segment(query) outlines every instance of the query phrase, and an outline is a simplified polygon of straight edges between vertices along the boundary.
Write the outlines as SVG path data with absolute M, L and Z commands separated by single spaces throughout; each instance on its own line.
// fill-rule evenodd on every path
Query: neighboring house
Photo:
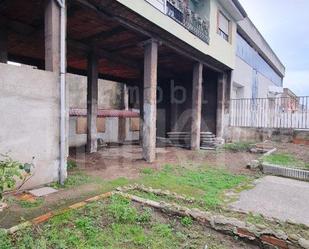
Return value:
M 304 103 L 300 103 L 300 99 L 302 99 L 296 95 L 293 91 L 288 88 L 283 88 L 283 93 L 279 95 L 282 99 L 282 106 L 283 110 L 295 112 L 295 111 L 302 110 L 302 108 L 301 104 L 305 104 Z M 304 102 L 303 100 L 302 102 Z M 307 106 L 307 103 L 306 104 Z
M 233 72 L 233 81 L 231 99 L 252 98 L 264 98 L 277 96 L 279 94 L 283 91 L 282 85 L 285 72 L 285 67 L 276 55 L 263 37 L 248 17 L 238 23 L 237 32 L 237 39 L 236 62 L 235 69 Z
M 0 4 L 0 105 L 1 114 L 0 153 L 9 152 L 15 159 L 28 162 L 35 158 L 35 174 L 26 187 L 58 180 L 63 181 L 66 177 L 66 161 L 69 144 L 77 146 L 86 143 L 87 153 L 97 152 L 98 138 L 116 140 L 114 130 L 122 128 L 121 140 L 125 142 L 127 129 L 126 117 L 134 117 L 139 112 L 140 124 L 130 123 L 133 140 L 139 130 L 144 159 L 150 162 L 155 160 L 156 136 L 166 136 L 168 131 L 190 133 L 189 144 L 192 150 L 200 149 L 200 134 L 205 131 L 212 132 L 218 137 L 224 137 L 229 117 L 229 102 L 232 88 L 239 85 L 244 87 L 252 82 L 245 82 L 239 72 L 239 57 L 235 57 L 241 34 L 245 39 L 250 38 L 257 43 L 250 43 L 279 75 L 274 77 L 273 81 L 280 86 L 284 68 L 256 30 L 240 23 L 247 20 L 245 11 L 237 0 L 66 0 L 3 0 Z M 113 90 L 128 86 L 128 100 L 124 100 L 117 92 L 107 93 L 99 87 L 105 84 L 101 79 L 113 81 Z M 110 116 L 119 118 L 118 125 L 111 123 L 110 128 L 102 119 Z M 6 64 L 10 61 L 26 64 L 36 67 L 19 67 Z M 107 95 L 116 101 L 103 102 Z M 71 75 L 87 76 L 84 81 Z M 263 70 L 250 65 L 263 75 Z M 82 135 L 78 143 L 75 139 L 77 135 Z M 273 73 L 265 77 L 270 81 Z M 105 111 L 109 107 L 114 111 Z

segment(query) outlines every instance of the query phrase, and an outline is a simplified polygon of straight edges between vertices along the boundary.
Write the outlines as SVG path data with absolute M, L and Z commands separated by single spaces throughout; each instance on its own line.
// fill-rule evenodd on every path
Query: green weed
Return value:
M 154 173 L 154 170 L 151 168 L 145 168 L 141 169 L 140 173 L 141 171 L 141 173 L 146 175 L 150 175 Z
M 111 216 L 118 222 L 123 223 L 127 223 L 134 222 L 138 219 L 137 211 L 133 206 L 132 208 L 129 200 L 117 195 L 115 195 L 111 197 L 111 203 L 108 208 L 108 211 Z
M 292 155 L 288 154 L 280 153 L 275 153 L 277 154 L 272 154 L 268 156 L 263 157 L 263 161 L 271 164 L 284 166 L 288 167 L 295 168 L 309 169 L 309 164 L 307 164 L 304 162 L 300 160 L 299 160 Z
M 249 151 L 252 146 L 255 143 L 245 142 L 236 142 L 234 143 L 230 143 L 224 144 L 223 149 L 226 150 L 233 152 L 245 152 Z
M 188 227 L 192 225 L 193 223 L 193 221 L 191 217 L 188 217 L 186 216 L 181 218 L 181 223 L 183 226 L 187 226 Z
M 42 198 L 38 198 L 33 201 L 19 200 L 16 202 L 23 208 L 36 208 L 42 205 L 44 201 L 44 199 Z
M 71 169 L 77 168 L 77 163 L 76 162 L 72 160 L 68 160 L 67 165 L 67 169 L 69 170 L 73 170 Z
M 70 174 L 66 180 L 65 179 L 64 185 L 61 185 L 57 182 L 50 184 L 51 187 L 59 189 L 62 188 L 70 188 L 82 185 L 89 183 L 93 181 L 93 178 L 81 172 L 75 172 L 77 173 Z

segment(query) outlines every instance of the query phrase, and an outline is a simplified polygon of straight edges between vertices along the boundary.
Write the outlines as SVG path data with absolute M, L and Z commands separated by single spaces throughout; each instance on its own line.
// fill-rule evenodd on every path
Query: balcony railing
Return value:
M 145 0 L 150 3 L 164 13 L 169 16 L 182 25 L 188 30 L 195 35 L 208 44 L 209 44 L 209 21 L 205 18 L 200 17 L 197 13 L 193 12 L 186 4 L 183 0 Z

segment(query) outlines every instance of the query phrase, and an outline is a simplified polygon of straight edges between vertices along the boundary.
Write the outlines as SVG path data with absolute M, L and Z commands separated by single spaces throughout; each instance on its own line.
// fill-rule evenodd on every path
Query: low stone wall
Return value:
M 200 223 L 219 232 L 232 236 L 236 236 L 252 243 L 259 245 L 260 248 L 275 249 L 309 249 L 309 241 L 299 236 L 295 236 L 287 234 L 281 230 L 275 231 L 265 227 L 258 226 L 233 218 L 220 215 L 215 215 L 210 212 L 202 211 L 196 208 L 191 209 L 174 203 L 168 203 L 164 201 L 160 201 L 160 202 L 142 198 L 138 196 L 126 193 L 126 191 L 137 189 L 146 192 L 152 193 L 158 195 L 162 195 L 171 196 L 176 199 L 179 199 L 190 202 L 194 201 L 194 199 L 188 198 L 169 191 L 164 191 L 157 189 L 147 188 L 143 186 L 135 185 L 124 187 L 118 188 L 116 194 L 117 194 L 134 201 L 154 208 L 159 209 L 166 213 L 183 217 L 188 216 Z
M 280 142 L 293 142 L 294 129 L 288 129 L 284 128 L 278 129 L 272 128 L 274 129 L 266 128 L 257 128 L 237 127 L 228 127 L 227 131 L 226 132 L 226 141 L 236 142 L 239 141 L 261 141 L 270 140 Z

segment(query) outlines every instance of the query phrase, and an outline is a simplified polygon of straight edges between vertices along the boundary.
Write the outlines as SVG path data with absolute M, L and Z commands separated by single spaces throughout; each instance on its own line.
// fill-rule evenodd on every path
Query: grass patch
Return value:
M 237 153 L 238 152 L 248 152 L 251 148 L 254 143 L 248 142 L 236 142 L 234 143 L 228 143 L 223 145 L 223 149 L 229 151 Z
M 164 248 L 168 249 L 181 248 L 204 248 L 206 243 L 209 249 L 224 249 L 231 248 L 231 242 L 217 238 L 207 233 L 203 227 L 196 224 L 191 220 L 168 217 L 151 209 L 146 210 L 140 205 L 134 204 L 130 201 L 121 197 L 113 197 L 113 198 L 92 203 L 81 209 L 71 211 L 53 218 L 47 222 L 37 227 L 32 227 L 22 230 L 11 236 L 5 234 L 0 231 L 0 249 L 49 248 L 105 248 L 116 249 L 120 248 L 135 249 L 143 248 L 158 249 Z M 140 217 L 148 217 L 141 221 Z
M 284 166 L 294 168 L 305 169 L 309 170 L 309 164 L 304 162 L 304 161 L 299 160 L 292 155 L 288 154 L 280 153 L 275 153 L 277 154 L 272 154 L 268 156 L 263 157 L 263 161 L 271 164 Z
M 44 203 L 44 199 L 42 198 L 38 198 L 33 201 L 21 200 L 17 200 L 17 203 L 23 208 L 35 208 L 39 207 Z
M 149 175 L 155 172 L 154 171 L 152 168 L 143 168 L 143 170 L 142 168 L 140 172 L 143 174 L 148 175 Z
M 166 189 L 181 194 L 196 198 L 204 203 L 206 209 L 210 209 L 217 208 L 223 201 L 223 195 L 224 191 L 234 188 L 240 184 L 253 180 L 247 176 L 241 175 L 235 175 L 221 169 L 214 169 L 206 167 L 202 167 L 195 169 L 189 169 L 177 166 L 166 165 L 163 170 L 154 172 L 146 175 L 141 179 L 138 182 L 147 186 L 160 189 Z
M 75 173 L 71 173 L 66 180 L 65 179 L 64 185 L 59 184 L 58 182 L 52 183 L 48 186 L 50 186 L 57 189 L 66 188 L 70 188 L 86 184 L 92 182 L 93 182 L 94 178 L 85 174 L 81 172 L 73 172 Z

